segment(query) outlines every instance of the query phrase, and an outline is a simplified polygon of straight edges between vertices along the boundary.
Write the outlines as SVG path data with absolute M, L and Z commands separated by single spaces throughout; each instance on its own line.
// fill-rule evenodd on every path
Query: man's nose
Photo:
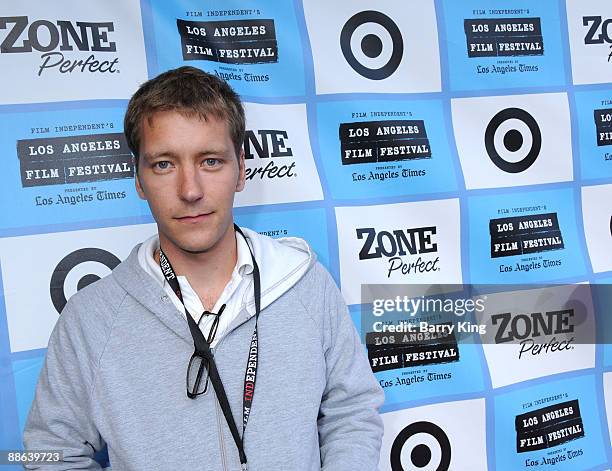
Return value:
M 178 194 L 180 198 L 186 201 L 196 201 L 200 199 L 204 196 L 204 188 L 197 169 L 192 166 L 183 166 L 179 173 L 179 183 Z

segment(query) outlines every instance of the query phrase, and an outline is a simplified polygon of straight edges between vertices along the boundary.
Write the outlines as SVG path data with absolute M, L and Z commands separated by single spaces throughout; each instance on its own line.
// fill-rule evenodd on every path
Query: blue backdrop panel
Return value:
M 0 150 L 5 159 L 3 183 L 0 187 L 0 199 L 11 202 L 0 221 L 0 229 L 12 229 L 26 226 L 74 223 L 120 217 L 136 217 L 148 213 L 148 207 L 139 199 L 134 190 L 134 172 L 131 155 L 123 134 L 123 116 L 126 108 L 120 106 L 100 108 L 94 106 L 87 109 L 0 113 Z
M 157 56 L 157 69 L 153 71 L 153 75 L 181 65 L 191 65 L 224 78 L 242 95 L 253 96 L 292 96 L 303 95 L 305 91 L 303 48 L 297 25 L 294 3 L 261 0 L 246 4 L 238 0 L 197 2 L 190 0 L 174 1 L 152 0 L 154 42 Z
M 333 198 L 337 199 L 411 195 L 457 190 L 456 176 L 451 161 L 451 153 L 443 113 L 442 103 L 436 100 L 424 101 L 396 101 L 373 100 L 369 101 L 348 101 L 320 103 L 317 108 L 317 128 L 324 170 L 328 181 L 334 182 L 330 189 Z
M 612 177 L 612 92 L 605 90 L 600 91 L 580 92 L 575 93 L 579 133 L 580 165 L 583 180 L 589 180 Z
M 323 209 L 305 209 L 304 210 L 282 211 L 269 212 L 259 211 L 252 213 L 245 213 L 241 212 L 235 215 L 236 223 L 242 226 L 248 227 L 258 232 L 275 238 L 282 237 L 300 237 L 306 239 L 316 254 L 319 261 L 329 269 L 329 255 L 326 216 Z
M 450 85 L 452 90 L 465 90 L 508 89 L 538 86 L 560 86 L 564 84 L 564 68 L 562 42 L 562 31 L 560 25 L 560 8 L 558 0 L 545 0 L 534 3 L 528 0 L 506 2 L 460 1 L 444 0 L 446 30 L 448 45 L 448 63 L 450 74 Z
M 501 470 L 516 471 L 526 469 L 558 469 L 570 471 L 590 469 L 606 461 L 605 444 L 602 434 L 600 417 L 601 411 L 597 399 L 595 376 L 588 375 L 550 382 L 520 389 L 496 396 L 494 400 L 495 416 L 495 445 L 497 469 Z
M 485 283 L 489 282 L 504 283 L 540 282 L 568 278 L 578 278 L 586 275 L 584 256 L 581 252 L 575 222 L 576 207 L 573 192 L 567 189 L 524 191 L 502 195 L 469 197 L 470 229 L 470 264 L 472 281 L 476 283 Z

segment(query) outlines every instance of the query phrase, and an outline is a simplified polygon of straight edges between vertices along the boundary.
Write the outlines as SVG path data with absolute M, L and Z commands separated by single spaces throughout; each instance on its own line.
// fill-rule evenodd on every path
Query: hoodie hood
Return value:
M 240 227 L 247 239 L 260 270 L 261 284 L 261 306 L 262 310 L 277 299 L 300 280 L 316 261 L 316 255 L 304 239 L 293 237 L 287 237 L 275 239 L 258 233 L 250 229 Z M 255 315 L 255 302 L 252 290 L 247 290 L 248 296 L 245 301 L 245 306 L 249 315 Z

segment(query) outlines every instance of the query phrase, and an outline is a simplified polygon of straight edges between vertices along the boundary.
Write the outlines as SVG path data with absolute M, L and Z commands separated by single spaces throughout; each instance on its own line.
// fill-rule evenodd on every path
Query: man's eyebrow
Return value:
M 224 148 L 211 148 L 209 149 L 204 149 L 199 152 L 198 155 L 210 155 L 208 154 L 217 155 L 225 155 L 228 151 L 228 149 Z
M 153 153 L 146 153 L 146 152 L 142 154 L 145 160 L 150 161 L 155 159 L 159 157 L 164 157 L 166 156 L 171 157 L 175 156 L 175 153 L 169 150 L 163 150 Z M 197 156 L 210 155 L 224 155 L 230 150 L 223 147 L 221 148 L 205 148 L 197 152 Z
M 162 156 L 171 155 L 169 152 L 165 151 L 159 151 L 161 152 L 151 153 L 144 153 L 141 155 L 145 158 L 143 159 L 150 161 L 158 157 Z

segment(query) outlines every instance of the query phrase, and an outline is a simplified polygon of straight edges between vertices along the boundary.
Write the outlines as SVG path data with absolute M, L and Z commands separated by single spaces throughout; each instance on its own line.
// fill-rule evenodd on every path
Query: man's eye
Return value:
M 168 168 L 169 166 L 169 162 L 167 161 L 159 161 L 154 164 L 154 166 L 158 168 L 163 170 Z
M 205 165 L 210 167 L 215 166 L 219 163 L 219 160 L 214 158 L 209 158 L 204 161 Z

